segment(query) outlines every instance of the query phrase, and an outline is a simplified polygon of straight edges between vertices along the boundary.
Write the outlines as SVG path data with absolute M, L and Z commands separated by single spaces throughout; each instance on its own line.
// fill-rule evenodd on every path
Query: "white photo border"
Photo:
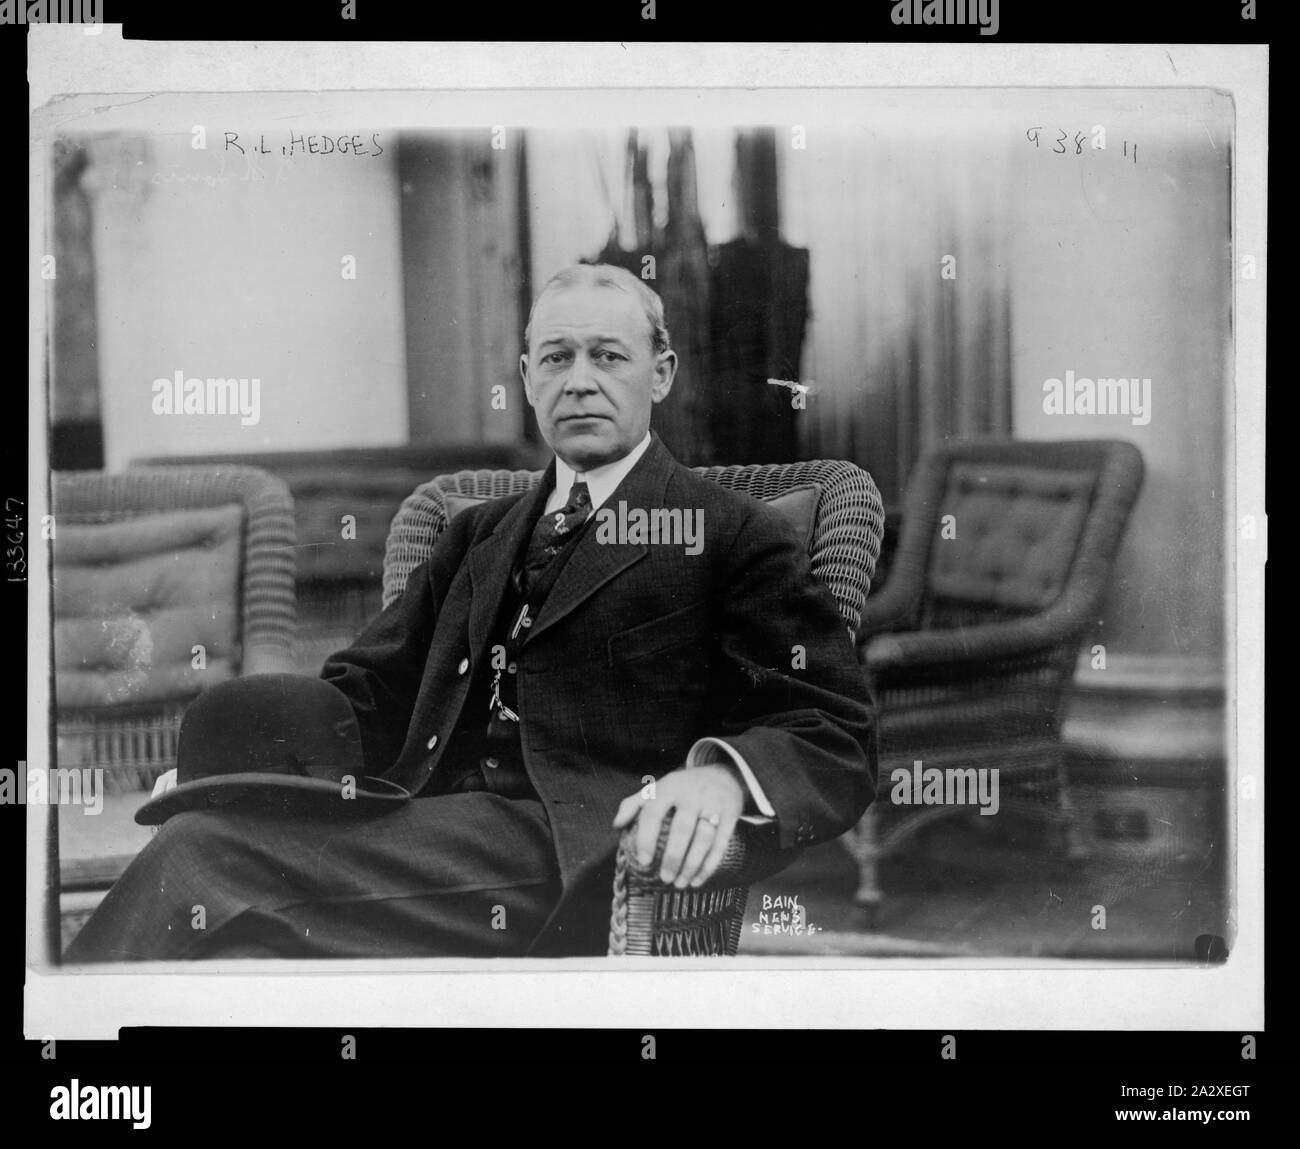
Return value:
M 1263 581 L 1267 531 L 1247 541 L 1235 527 L 1249 514 L 1264 525 L 1264 385 L 1266 258 L 1267 47 L 1255 45 L 973 45 L 168 43 L 122 40 L 120 25 L 31 27 L 30 266 L 39 269 L 44 243 L 48 142 L 59 129 L 143 126 L 171 93 L 193 93 L 196 101 L 239 101 L 232 93 L 283 93 L 324 122 L 354 121 L 357 94 L 399 128 L 405 106 L 423 128 L 501 123 L 637 122 L 636 101 L 655 89 L 654 117 L 697 123 L 789 122 L 773 111 L 798 90 L 816 89 L 828 101 L 862 88 L 1037 88 L 1208 87 L 1230 93 L 1236 108 L 1233 196 L 1234 270 L 1240 253 L 1257 254 L 1259 276 L 1245 285 L 1234 272 L 1233 385 L 1225 389 L 1231 505 L 1226 537 L 1230 858 L 1227 885 L 1235 928 L 1228 962 L 1205 967 L 1083 960 L 764 958 L 654 960 L 475 961 L 328 962 L 265 962 L 197 969 L 190 963 L 58 968 L 40 958 L 46 809 L 28 806 L 28 955 L 24 1029 L 28 1038 L 112 1039 L 123 1026 L 669 1027 L 881 1029 L 1260 1030 L 1263 1026 Z M 45 551 L 31 554 L 27 715 L 31 761 L 48 752 L 48 565 Z M 45 286 L 34 272 L 30 292 L 30 522 L 39 523 L 46 491 Z M 1254 800 L 1238 802 L 1236 781 L 1255 778 Z M 429 94 L 412 113 L 412 91 Z

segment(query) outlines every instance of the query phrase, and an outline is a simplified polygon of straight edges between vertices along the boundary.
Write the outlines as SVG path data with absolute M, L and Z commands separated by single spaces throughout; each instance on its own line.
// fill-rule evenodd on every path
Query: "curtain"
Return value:
M 712 283 L 710 386 L 715 463 L 790 462 L 798 457 L 799 420 L 803 410 L 794 403 L 795 392 L 772 382 L 798 380 L 808 312 L 809 252 L 786 242 L 780 235 L 776 136 L 772 128 L 738 132 L 735 142 L 734 195 L 738 208 L 739 235 L 711 249 Z
M 1010 159 L 1006 140 L 901 118 L 854 129 L 809 129 L 805 148 L 780 148 L 782 234 L 811 252 L 811 319 L 803 357 L 802 380 L 811 387 L 799 425 L 802 456 L 849 458 L 871 471 L 889 505 L 896 504 L 919 454 L 946 439 L 1011 431 L 1010 319 L 1008 273 L 1011 230 Z
M 796 147 L 789 128 L 529 132 L 528 177 L 534 291 L 559 268 L 579 259 L 602 259 L 641 274 L 646 253 L 655 256 L 654 287 L 661 293 L 681 367 L 673 393 L 654 415 L 661 434 L 683 461 L 701 463 L 846 457 L 872 472 L 888 503 L 896 504 L 918 455 L 947 438 L 1011 431 L 1008 264 L 1011 231 L 1010 147 L 1021 138 L 981 130 L 977 115 L 955 122 L 949 110 L 928 116 L 909 109 L 873 113 L 858 127 L 808 125 L 804 147 Z M 810 385 L 800 409 L 769 377 Z
M 711 462 L 714 458 L 710 361 L 710 267 L 704 226 L 699 212 L 694 147 L 689 131 L 669 130 L 663 180 L 658 197 L 651 175 L 649 147 L 634 128 L 627 137 L 625 186 L 630 202 L 632 248 L 624 247 L 616 219 L 604 246 L 592 261 L 617 265 L 644 279 L 664 300 L 665 320 L 679 364 L 672 391 L 655 409 L 652 424 L 671 452 L 687 466 Z

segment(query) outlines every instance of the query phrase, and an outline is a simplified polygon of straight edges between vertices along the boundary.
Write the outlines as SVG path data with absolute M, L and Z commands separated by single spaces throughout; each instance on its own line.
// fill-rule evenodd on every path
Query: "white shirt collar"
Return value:
M 576 476 L 586 480 L 593 511 L 604 503 L 634 466 L 650 445 L 652 435 L 648 431 L 640 443 L 621 459 L 591 469 L 578 476 L 569 465 L 557 455 L 555 489 L 550 493 L 544 513 L 552 513 L 564 506 Z

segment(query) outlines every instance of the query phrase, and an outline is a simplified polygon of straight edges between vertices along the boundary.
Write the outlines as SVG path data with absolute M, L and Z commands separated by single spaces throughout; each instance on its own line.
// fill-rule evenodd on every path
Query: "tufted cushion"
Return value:
M 793 487 L 779 495 L 767 497 L 763 500 L 782 514 L 793 527 L 806 548 L 810 546 L 815 525 L 817 508 L 822 489 L 819 484 L 809 483 Z
M 816 512 L 822 489 L 817 483 L 807 483 L 795 486 L 779 495 L 768 497 L 763 500 L 781 513 L 793 527 L 806 547 L 810 544 L 813 534 Z M 449 524 L 460 512 L 478 503 L 490 501 L 490 497 L 470 495 L 449 491 L 444 494 L 444 503 Z
M 191 696 L 210 684 L 233 676 L 237 661 L 243 509 L 238 503 L 133 517 L 112 522 L 59 522 L 53 545 L 56 697 L 60 708 L 161 701 Z M 194 645 L 205 647 L 206 668 L 192 668 Z
M 471 495 L 450 491 L 444 494 L 444 503 L 448 525 L 459 514 L 477 504 L 492 501 L 495 496 L 483 495 Z
M 1091 472 L 1050 471 L 1022 466 L 954 462 L 950 470 L 936 537 L 931 550 L 930 586 L 936 598 L 983 604 L 1015 612 L 1041 610 L 1057 598 L 1066 583 L 1093 492 L 1095 477 Z M 955 521 L 956 538 L 943 538 L 944 517 L 951 515 Z

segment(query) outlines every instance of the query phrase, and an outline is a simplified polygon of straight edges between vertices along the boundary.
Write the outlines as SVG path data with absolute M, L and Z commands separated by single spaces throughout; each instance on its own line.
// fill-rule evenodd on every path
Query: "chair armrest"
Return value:
M 694 890 L 703 891 L 750 885 L 785 868 L 795 860 L 802 850 L 779 848 L 776 832 L 776 819 L 753 817 L 738 823 L 718 868 L 710 879 Z M 668 892 L 677 888 L 659 881 L 659 870 L 672 819 L 667 819 L 662 825 L 652 862 L 644 867 L 639 864 L 635 851 L 636 822 L 621 832 L 617 854 L 615 884 L 625 880 L 628 892 L 643 893 L 661 891 Z
M 867 599 L 863 609 L 859 631 L 862 641 L 866 642 L 879 633 L 910 628 L 914 623 L 919 596 L 902 587 L 894 589 L 898 584 L 887 583 L 878 595 Z
M 864 643 L 863 661 L 868 670 L 876 674 L 896 671 L 968 664 L 983 664 L 991 661 L 1042 656 L 1061 644 L 1076 639 L 1082 628 L 1064 612 L 1050 609 L 1040 614 L 1023 618 L 949 629 L 877 634 Z

